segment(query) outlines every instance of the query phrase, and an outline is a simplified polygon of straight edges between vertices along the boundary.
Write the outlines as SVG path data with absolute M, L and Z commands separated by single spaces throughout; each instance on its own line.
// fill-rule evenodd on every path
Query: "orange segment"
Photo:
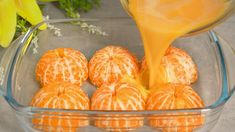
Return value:
M 89 63 L 89 77 L 92 83 L 97 86 L 100 86 L 105 83 L 110 83 L 118 81 L 124 76 L 128 76 L 132 78 L 135 78 L 138 74 L 139 70 L 138 66 L 138 62 L 135 56 L 133 55 L 127 50 L 121 47 L 115 46 L 108 46 L 104 48 L 97 51 L 91 59 Z
M 31 102 L 31 106 L 41 108 L 50 108 L 63 109 L 84 110 L 89 110 L 89 106 L 90 104 L 88 96 L 85 94 L 81 88 L 74 84 L 62 82 L 63 83 L 53 83 L 46 86 L 42 88 L 36 93 Z M 44 112 L 46 113 L 39 114 L 35 114 L 33 119 L 32 120 L 33 123 L 35 127 L 36 128 L 43 131 L 74 131 L 78 128 L 83 126 L 87 126 L 89 123 L 87 117 L 76 115 L 73 116 L 73 113 L 51 112 Z
M 162 79 L 163 83 L 175 83 L 184 84 L 188 85 L 196 81 L 198 77 L 197 70 L 197 68 L 191 57 L 184 51 L 181 49 L 173 47 L 170 47 L 165 54 L 166 55 L 162 58 L 161 63 L 159 68 L 163 71 Z M 147 64 L 145 58 L 142 61 L 141 67 L 141 71 L 143 72 L 147 72 L 145 73 L 145 77 L 150 75 L 147 67 Z M 144 79 L 147 80 L 149 79 Z
M 38 63 L 36 69 L 36 78 L 41 84 L 43 86 L 53 82 L 62 82 L 60 81 L 73 83 L 79 86 L 81 86 L 84 81 L 88 78 L 88 61 L 87 61 L 85 56 L 80 52 L 76 50 L 69 48 L 57 48 L 59 49 L 51 50 L 47 51 L 41 58 Z
M 144 98 L 139 90 L 135 86 L 128 83 L 121 82 L 117 82 L 115 83 L 107 84 L 103 85 L 93 94 L 91 102 L 91 110 L 112 110 L 116 111 L 129 110 L 144 110 L 145 108 L 145 102 Z M 143 118 L 136 116 L 138 117 L 133 117 L 133 115 L 125 115 L 121 114 L 117 115 L 114 114 L 110 115 L 102 115 L 96 118 L 95 121 L 95 125 L 101 128 L 112 131 L 120 131 L 134 129 L 143 126 Z
M 190 86 L 174 84 L 167 84 L 162 86 L 156 90 L 151 92 L 148 98 L 146 105 L 146 109 L 149 110 L 164 110 L 183 109 L 200 108 L 204 107 L 204 103 L 200 97 Z M 193 131 L 193 129 L 200 126 L 204 123 L 204 119 L 203 115 L 196 113 L 183 113 L 175 114 L 175 115 L 168 113 L 170 114 L 158 115 L 153 115 L 153 116 L 149 118 L 149 125 L 153 127 L 162 128 L 163 128 L 163 131 L 170 132 L 184 132 L 189 131 L 189 132 Z

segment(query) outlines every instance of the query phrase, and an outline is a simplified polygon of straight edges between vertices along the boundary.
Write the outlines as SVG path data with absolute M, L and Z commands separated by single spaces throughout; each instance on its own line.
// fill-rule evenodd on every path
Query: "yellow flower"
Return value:
M 0 0 L 0 45 L 3 47 L 8 47 L 14 36 L 16 27 L 16 14 L 18 14 L 22 17 L 28 21 L 33 25 L 35 25 L 43 21 L 43 17 L 39 7 L 38 6 L 36 0 Z M 42 30 L 47 28 L 45 24 L 38 28 Z

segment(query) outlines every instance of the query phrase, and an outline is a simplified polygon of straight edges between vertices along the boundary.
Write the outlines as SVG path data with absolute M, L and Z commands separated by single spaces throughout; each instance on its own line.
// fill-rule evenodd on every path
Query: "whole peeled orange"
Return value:
M 204 104 L 202 100 L 198 94 L 189 86 L 176 84 L 166 84 L 156 89 L 150 93 L 146 103 L 146 110 L 170 110 L 185 109 L 200 108 L 204 107 Z M 204 122 L 204 116 L 199 113 L 190 113 L 184 112 L 186 113 L 170 113 L 166 114 L 152 115 L 152 117 L 149 117 L 149 125 L 156 128 L 162 128 L 163 131 L 168 132 L 191 132 L 196 128 L 201 126 Z
M 143 96 L 142 95 L 140 90 L 133 85 L 129 83 L 121 82 L 114 82 L 116 83 L 106 84 L 102 85 L 93 95 L 91 101 L 91 110 L 113 111 L 119 112 L 126 111 L 133 111 L 144 110 L 145 108 L 145 101 Z M 110 131 L 122 131 L 134 129 L 143 126 L 143 118 L 141 117 L 125 114 L 110 114 L 108 115 L 100 115 L 95 118 L 95 125 L 98 127 L 103 128 Z
M 198 77 L 196 64 L 194 62 L 190 56 L 190 55 L 185 52 L 184 50 L 177 48 L 173 47 L 169 47 L 161 61 L 161 63 L 159 69 L 161 69 L 163 74 L 161 78 L 163 78 L 164 82 L 162 83 L 175 83 L 184 84 L 188 85 L 196 81 Z M 148 76 L 149 72 L 148 69 L 149 71 L 145 58 L 143 58 L 141 66 L 141 71 L 144 72 L 145 72 L 145 77 Z M 149 79 L 144 79 L 147 80 Z
M 47 51 L 43 56 L 42 56 L 37 64 L 36 69 L 36 79 L 40 82 L 42 86 L 55 82 L 68 82 L 73 83 L 79 86 L 81 86 L 84 81 L 88 78 L 88 62 L 85 56 L 80 52 L 76 50 L 69 48 L 59 48 L 57 49 Z
M 139 71 L 138 65 L 138 61 L 135 56 L 131 54 L 128 50 L 121 47 L 115 46 L 108 46 L 104 48 L 99 50 L 94 54 L 89 63 L 89 77 L 92 83 L 97 86 L 99 87 L 103 84 L 115 82 L 119 81 L 122 77 L 127 76 L 133 78 L 134 78 L 138 75 Z
M 31 102 L 31 106 L 39 108 L 44 108 L 61 109 L 59 113 L 57 110 L 48 112 L 47 111 L 40 113 L 34 114 L 32 121 L 33 124 L 35 128 L 40 130 L 43 131 L 75 131 L 80 127 L 86 126 L 90 124 L 87 117 L 80 115 L 77 113 L 62 112 L 63 109 L 70 110 L 89 110 L 90 103 L 89 100 L 88 96 L 84 93 L 82 89 L 80 89 L 77 85 L 69 83 L 64 82 L 60 83 L 52 83 L 42 88 L 36 93 Z

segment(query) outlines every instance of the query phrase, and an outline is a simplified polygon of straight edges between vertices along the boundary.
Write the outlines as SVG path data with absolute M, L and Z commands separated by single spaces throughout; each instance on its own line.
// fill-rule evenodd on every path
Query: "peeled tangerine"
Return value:
M 38 63 L 36 69 L 36 79 L 40 82 L 42 86 L 47 85 L 53 82 L 62 82 L 60 81 L 73 83 L 79 86 L 81 86 L 84 81 L 88 78 L 88 62 L 85 56 L 80 52 L 76 50 L 69 48 L 57 48 L 59 49 L 51 50 L 47 51 L 41 58 Z
M 96 90 L 92 97 L 91 102 L 91 110 L 108 110 L 117 111 L 119 112 L 125 110 L 135 111 L 138 110 L 144 110 L 145 108 L 145 101 L 139 89 L 135 86 L 129 83 L 121 82 L 114 82 L 116 83 L 106 84 L 102 85 L 98 90 Z M 141 117 L 131 117 L 134 115 L 112 114 L 110 115 L 102 115 L 95 118 L 95 125 L 98 127 L 103 128 L 110 131 L 122 131 L 134 129 L 143 126 L 143 118 Z
M 200 108 L 204 107 L 204 103 L 203 102 L 199 95 L 189 86 L 176 84 L 166 84 L 156 89 L 155 91 L 151 92 L 147 100 L 146 105 L 146 110 L 166 110 L 185 109 Z M 179 113 L 175 115 L 168 113 L 170 114 L 158 115 L 153 115 L 153 116 L 149 118 L 149 125 L 156 128 L 161 128 L 165 132 L 191 132 L 196 128 L 201 126 L 204 122 L 204 116 L 199 113 L 194 113 L 190 112 L 192 113 Z
M 164 71 L 161 73 L 165 74 L 160 78 L 165 78 L 164 81 L 164 83 L 175 83 L 184 84 L 188 85 L 196 81 L 198 77 L 197 73 L 197 69 L 196 65 L 193 61 L 191 57 L 183 50 L 178 48 L 173 47 L 169 47 L 164 57 L 162 58 L 161 63 L 159 69 L 161 69 Z M 144 58 L 141 65 L 141 71 L 143 72 L 147 72 L 144 74 L 149 74 L 148 71 L 147 64 L 145 58 Z
M 31 102 L 31 106 L 41 108 L 65 109 L 76 110 L 89 110 L 89 106 L 90 104 L 88 96 L 84 93 L 82 89 L 76 85 L 69 83 L 61 82 L 63 83 L 53 83 L 42 88 L 36 93 Z M 35 114 L 33 119 L 32 120 L 34 127 L 42 131 L 76 131 L 79 127 L 86 126 L 89 124 L 87 117 L 82 117 L 77 114 L 73 116 L 73 113 L 51 112 L 47 112 L 39 114 Z
M 92 83 L 97 86 L 101 86 L 103 84 L 115 82 L 119 81 L 122 77 L 127 76 L 133 78 L 134 78 L 138 75 L 139 71 L 138 62 L 137 58 L 128 51 L 128 50 L 121 47 L 115 46 L 108 46 L 104 48 L 97 51 L 91 59 L 89 63 L 89 77 Z

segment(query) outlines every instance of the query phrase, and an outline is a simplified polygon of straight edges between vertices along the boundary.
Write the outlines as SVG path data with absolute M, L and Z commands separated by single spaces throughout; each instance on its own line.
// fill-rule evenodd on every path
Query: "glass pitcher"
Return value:
M 235 13 L 234 6 L 235 8 L 235 1 L 233 0 L 221 0 L 222 1 L 226 2 L 227 5 L 225 10 L 223 14 L 224 15 L 222 15 L 217 19 L 213 21 L 211 21 L 211 22 L 194 29 L 195 30 L 190 31 L 186 34 L 183 36 L 187 36 L 199 33 L 210 30 L 211 29 L 225 20 L 230 16 Z M 129 5 L 131 0 L 120 0 L 121 3 L 123 7 L 130 16 L 133 17 L 133 15 L 130 11 L 129 9 Z M 165 0 L 166 2 L 171 1 L 169 0 Z M 219 0 L 215 0 L 215 2 L 218 1 L 219 1 Z M 183 0 L 179 1 L 179 2 L 183 2 L 181 1 Z M 176 3 L 175 0 L 174 2 Z

